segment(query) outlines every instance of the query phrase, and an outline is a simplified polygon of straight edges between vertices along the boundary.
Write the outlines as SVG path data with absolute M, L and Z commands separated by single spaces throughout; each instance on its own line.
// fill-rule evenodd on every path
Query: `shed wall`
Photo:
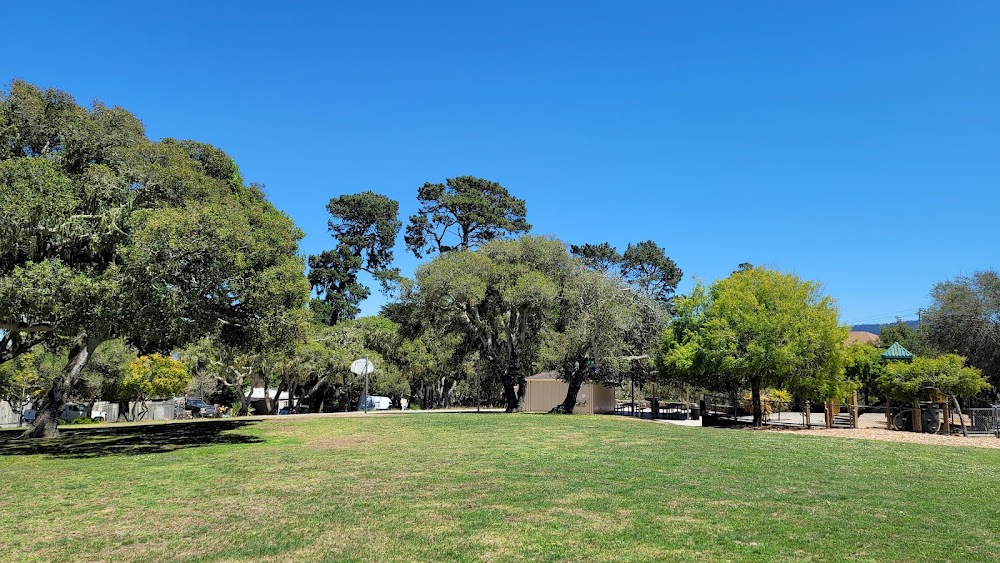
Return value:
M 525 408 L 526 412 L 548 412 L 556 406 L 562 403 L 565 398 L 569 386 L 565 382 L 558 380 L 527 380 L 527 384 L 525 400 Z
M 615 411 L 616 403 L 615 390 L 604 385 L 594 385 L 593 413 L 610 413 Z
M 565 401 L 568 385 L 565 381 L 545 379 L 546 380 L 526 380 L 525 412 L 548 412 Z M 613 412 L 615 407 L 615 395 L 613 390 L 603 385 L 594 385 L 587 383 L 582 386 L 577 396 L 577 403 L 574 409 L 575 413 L 589 414 L 609 412 Z

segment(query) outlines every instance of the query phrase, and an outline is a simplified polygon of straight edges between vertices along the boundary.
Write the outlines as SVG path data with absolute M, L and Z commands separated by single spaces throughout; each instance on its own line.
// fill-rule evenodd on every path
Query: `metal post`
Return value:
M 634 374 L 632 374 L 630 378 L 631 384 L 631 416 L 636 417 L 636 407 L 634 391 L 635 391 L 634 386 Z
M 369 378 L 369 365 L 368 354 L 365 357 L 365 369 L 364 367 L 365 377 L 364 404 L 364 412 L 367 413 L 368 409 L 368 400 Z
M 477 375 L 477 413 L 480 412 L 481 404 L 481 382 L 480 378 L 481 376 L 479 366 L 477 365 L 476 373 Z

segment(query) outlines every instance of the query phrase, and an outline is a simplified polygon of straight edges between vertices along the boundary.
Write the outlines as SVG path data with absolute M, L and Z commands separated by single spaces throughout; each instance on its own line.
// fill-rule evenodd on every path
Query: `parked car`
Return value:
M 86 418 L 88 417 L 97 422 L 103 422 L 107 420 L 107 415 L 106 411 L 91 411 L 87 405 L 76 403 L 68 403 L 63 406 L 63 410 L 59 419 L 69 422 L 79 418 Z
M 305 405 L 300 405 L 298 406 L 288 406 L 281 408 L 278 412 L 279 415 L 297 414 L 309 414 L 309 407 Z
M 219 415 L 218 409 L 213 405 L 206 403 L 200 399 L 185 399 L 185 410 L 191 411 L 193 417 L 204 417 L 211 418 L 218 417 Z
M 76 403 L 66 403 L 63 408 L 59 418 L 67 423 L 80 418 L 90 418 L 96 422 L 103 422 L 107 420 L 107 415 L 106 411 L 90 411 L 87 405 Z M 32 424 L 37 417 L 37 410 L 33 408 L 23 411 L 22 417 L 25 423 Z
M 391 400 L 389 397 L 381 396 L 367 396 L 367 410 L 388 410 L 391 404 Z M 365 410 L 365 398 L 363 397 L 359 402 L 359 406 L 358 410 Z

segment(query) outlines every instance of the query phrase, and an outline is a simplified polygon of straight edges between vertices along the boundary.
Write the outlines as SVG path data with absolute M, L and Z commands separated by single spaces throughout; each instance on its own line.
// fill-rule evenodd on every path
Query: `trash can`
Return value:
M 701 409 L 699 405 L 690 405 L 690 420 L 699 420 L 701 416 Z
M 651 419 L 657 419 L 659 412 L 659 402 L 658 397 L 646 397 L 646 399 L 650 404 L 651 415 Z

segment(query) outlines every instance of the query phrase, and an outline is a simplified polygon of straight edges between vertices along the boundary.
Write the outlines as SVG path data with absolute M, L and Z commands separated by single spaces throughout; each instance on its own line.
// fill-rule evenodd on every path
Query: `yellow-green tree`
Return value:
M 706 289 L 699 285 L 690 296 L 679 301 L 676 316 L 663 335 L 656 362 L 660 373 L 668 378 L 718 391 L 732 392 L 750 388 L 754 425 L 762 424 L 761 389 L 771 387 L 785 389 L 800 397 L 823 399 L 836 397 L 846 392 L 852 385 L 844 377 L 842 342 L 849 331 L 838 324 L 838 314 L 833 299 L 821 293 L 819 283 L 801 280 L 797 276 L 763 268 L 750 268 L 736 272 Z
M 130 414 L 132 419 L 143 416 L 147 411 L 146 402 L 153 398 L 169 398 L 182 394 L 191 382 L 192 378 L 187 366 L 181 361 L 157 354 L 138 357 L 129 364 L 121 384 L 121 391 L 120 396 L 139 404 L 140 409 L 137 414 L 134 408 Z
M 881 350 L 870 344 L 860 342 L 855 342 L 844 347 L 845 374 L 848 380 L 853 381 L 864 395 L 865 403 L 868 404 L 870 395 L 877 392 L 876 380 L 881 373 L 882 365 Z
M 18 426 L 22 422 L 21 414 L 25 406 L 33 401 L 49 382 L 44 370 L 40 369 L 39 363 L 43 359 L 33 352 L 29 352 L 20 355 L 12 360 L 0 365 L 0 399 L 8 403 L 13 411 L 18 414 Z

